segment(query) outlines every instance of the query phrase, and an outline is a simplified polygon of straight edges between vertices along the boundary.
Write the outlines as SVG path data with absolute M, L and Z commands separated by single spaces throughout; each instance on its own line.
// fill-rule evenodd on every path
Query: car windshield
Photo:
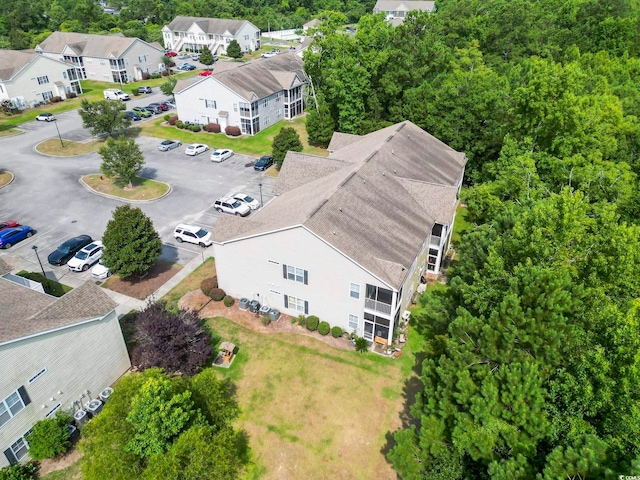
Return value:
M 67 254 L 70 252 L 70 245 L 63 244 L 57 249 L 60 253 Z
M 76 258 L 82 260 L 86 259 L 88 256 L 89 255 L 88 252 L 84 251 L 81 251 L 76 254 Z
M 248 203 L 250 203 L 254 201 L 255 200 L 251 197 L 247 195 L 244 196 L 244 201 Z
M 200 229 L 197 233 L 196 231 L 196 235 L 198 238 L 202 238 L 204 237 L 209 233 L 206 230 L 202 229 Z
M 239 208 L 243 205 L 242 204 L 240 201 L 236 200 L 235 199 L 234 203 L 232 203 L 233 208 Z

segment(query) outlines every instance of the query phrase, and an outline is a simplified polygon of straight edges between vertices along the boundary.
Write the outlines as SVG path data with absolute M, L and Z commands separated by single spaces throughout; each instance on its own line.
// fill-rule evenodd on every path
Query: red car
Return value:
M 0 221 L 0 231 L 8 228 L 12 228 L 20 226 L 20 224 L 14 220 L 8 220 L 4 221 Z
M 166 53 L 166 56 L 171 57 L 176 57 L 178 54 L 176 52 L 170 51 Z
M 212 75 L 212 71 L 210 70 L 205 70 L 201 72 L 198 74 L 201 76 L 208 76 Z

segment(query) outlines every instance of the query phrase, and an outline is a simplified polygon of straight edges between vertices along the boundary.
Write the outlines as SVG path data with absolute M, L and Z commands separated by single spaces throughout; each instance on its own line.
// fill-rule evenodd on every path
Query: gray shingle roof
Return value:
M 1 258 L 0 259 L 0 275 L 4 275 L 6 273 L 10 272 L 12 269 L 12 267 Z
M 246 20 L 227 19 L 177 16 L 167 27 L 173 32 L 187 32 L 195 22 L 205 33 L 209 34 L 222 35 L 226 30 L 234 36 L 246 24 L 251 24 Z
M 24 67 L 38 55 L 34 50 L 25 50 L 21 51 L 0 49 L 0 80 L 10 80 L 18 71 Z
M 357 135 L 349 134 L 338 132 L 334 132 L 328 146 L 328 151 L 333 152 L 353 143 L 360 140 L 361 136 Z
M 104 316 L 117 306 L 100 288 L 90 281 L 59 298 L 38 292 L 4 279 L 0 278 L 0 343 L 74 324 L 87 320 Z
M 78 56 L 84 56 L 100 58 L 107 58 L 110 54 L 117 58 L 121 55 L 136 41 L 143 41 L 136 38 L 128 37 L 123 36 L 121 33 L 112 35 L 100 35 L 70 32 L 53 32 L 50 36 L 36 47 L 36 50 L 49 53 L 61 53 L 67 45 L 74 50 Z M 150 48 L 162 51 L 160 48 L 148 44 Z
M 375 12 L 399 11 L 403 10 L 407 11 L 418 10 L 428 11 L 431 12 L 435 10 L 435 1 L 409 0 L 377 0 L 373 10 Z
M 466 163 L 465 155 L 454 150 L 410 122 L 406 121 L 366 135 L 336 151 L 329 159 L 291 152 L 287 154 L 274 191 L 280 194 L 267 206 L 245 219 L 228 216 L 220 217 L 213 230 L 213 240 L 222 243 L 285 228 L 303 226 L 394 287 L 399 288 L 435 222 L 449 223 L 457 203 L 457 184 Z

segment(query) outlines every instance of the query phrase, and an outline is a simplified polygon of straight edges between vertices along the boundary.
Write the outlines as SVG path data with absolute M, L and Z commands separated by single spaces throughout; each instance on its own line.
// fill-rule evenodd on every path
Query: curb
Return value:
M 26 131 L 18 128 L 14 128 L 12 129 L 16 132 L 9 135 L 0 136 L 0 140 L 3 138 L 9 138 L 26 133 Z
M 93 154 L 98 152 L 96 151 L 73 155 L 53 155 L 44 153 L 39 151 L 37 147 L 46 141 L 51 139 L 55 139 L 55 137 L 51 137 L 51 138 L 44 140 L 33 147 L 33 151 L 38 154 L 44 156 L 52 158 L 73 158 Z M 62 139 L 69 142 L 80 143 L 88 143 L 86 142 L 76 142 L 66 139 Z
M 11 175 L 11 179 L 4 185 L 0 186 L 0 189 L 4 188 L 8 186 L 14 181 L 15 177 L 15 176 L 12 172 L 5 170 L 5 172 L 10 174 Z
M 141 204 L 154 202 L 160 200 L 165 197 L 169 195 L 172 191 L 172 186 L 166 182 L 162 182 L 155 180 L 156 182 L 161 183 L 169 187 L 166 193 L 159 197 L 147 200 L 137 200 L 125 199 L 121 197 L 99 192 L 95 190 L 85 183 L 82 177 L 78 180 L 80 184 L 91 193 L 100 196 L 123 202 L 124 203 L 130 203 L 132 204 L 141 203 Z M 139 178 L 145 178 L 144 176 Z

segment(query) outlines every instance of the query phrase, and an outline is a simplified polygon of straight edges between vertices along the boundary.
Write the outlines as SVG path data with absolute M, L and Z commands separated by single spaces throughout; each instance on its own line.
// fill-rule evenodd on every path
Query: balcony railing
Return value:
M 390 315 L 392 307 L 391 305 L 367 298 L 365 300 L 365 308 L 371 309 L 384 314 Z
M 432 235 L 430 238 L 430 246 L 434 246 L 438 247 L 441 245 L 441 241 L 442 241 L 441 237 L 436 236 Z

